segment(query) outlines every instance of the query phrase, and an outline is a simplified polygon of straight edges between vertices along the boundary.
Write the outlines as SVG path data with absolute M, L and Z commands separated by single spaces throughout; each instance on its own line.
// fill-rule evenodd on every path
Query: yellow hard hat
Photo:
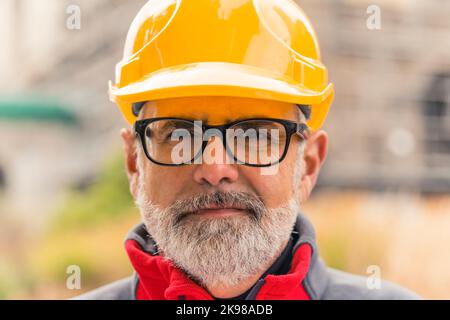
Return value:
M 133 103 L 168 98 L 192 96 L 230 96 L 265 99 L 311 106 L 311 113 L 307 125 L 314 131 L 321 127 L 334 95 L 333 84 L 328 83 L 327 69 L 321 62 L 318 41 L 310 22 L 300 7 L 291 0 L 160 0 L 147 2 L 139 12 L 132 23 L 127 36 L 123 58 L 116 66 L 116 82 L 109 87 L 110 99 L 117 104 L 127 121 L 132 125 L 136 119 L 136 114 L 132 109 Z

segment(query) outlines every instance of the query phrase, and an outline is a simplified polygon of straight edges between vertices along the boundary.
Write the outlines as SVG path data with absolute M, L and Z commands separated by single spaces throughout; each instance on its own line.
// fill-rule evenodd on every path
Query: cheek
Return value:
M 145 171 L 145 191 L 151 201 L 158 205 L 167 206 L 173 203 L 182 190 L 189 179 L 189 173 L 181 168 L 175 168 L 152 165 L 148 165 Z
M 270 208 L 277 207 L 285 203 L 291 199 L 292 195 L 292 184 L 293 174 L 290 173 L 290 169 L 281 163 L 278 172 L 272 175 L 262 175 L 260 169 L 247 167 L 242 167 L 241 174 L 246 177 L 247 182 L 262 199 L 266 206 Z

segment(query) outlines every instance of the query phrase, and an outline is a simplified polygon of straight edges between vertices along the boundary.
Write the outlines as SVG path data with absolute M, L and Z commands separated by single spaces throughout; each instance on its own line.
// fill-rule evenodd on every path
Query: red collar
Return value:
M 215 299 L 206 290 L 193 281 L 181 270 L 177 268 L 168 260 L 152 251 L 154 243 L 141 223 L 128 237 L 125 243 L 126 250 L 139 279 L 135 293 L 137 299 L 162 300 L 210 300 Z M 247 299 L 266 300 L 307 300 L 311 299 L 304 285 L 307 274 L 310 268 L 314 244 L 309 241 L 304 241 L 301 233 L 299 240 L 294 246 L 290 271 L 283 275 L 267 275 L 264 279 L 260 279 Z

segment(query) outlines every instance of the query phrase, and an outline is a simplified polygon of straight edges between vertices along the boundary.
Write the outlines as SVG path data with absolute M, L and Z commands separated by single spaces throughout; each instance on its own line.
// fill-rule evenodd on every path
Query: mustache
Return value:
M 215 207 L 223 208 L 226 207 L 237 208 L 248 211 L 256 221 L 260 221 L 261 218 L 266 210 L 266 207 L 261 199 L 258 197 L 246 192 L 232 191 L 226 192 L 216 191 L 213 193 L 199 194 L 189 198 L 176 200 L 168 209 L 174 220 L 174 225 L 178 224 L 186 216 L 200 210 Z

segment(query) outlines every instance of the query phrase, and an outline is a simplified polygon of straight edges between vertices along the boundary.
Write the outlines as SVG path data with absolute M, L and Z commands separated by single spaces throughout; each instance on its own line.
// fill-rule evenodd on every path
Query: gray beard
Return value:
M 177 201 L 167 209 L 161 209 L 151 203 L 145 196 L 145 192 L 139 192 L 139 196 L 136 202 L 147 229 L 155 241 L 160 252 L 177 267 L 181 269 L 195 281 L 206 287 L 219 286 L 235 286 L 240 282 L 268 268 L 270 263 L 280 250 L 284 242 L 288 240 L 293 228 L 299 209 L 297 202 L 294 198 L 284 205 L 277 208 L 265 209 L 258 211 L 246 210 L 244 214 L 228 217 L 207 218 L 191 214 L 186 214 L 186 205 L 184 211 L 173 211 L 183 207 L 187 200 Z M 248 201 L 255 201 L 248 194 L 235 192 L 227 193 L 228 197 L 234 199 L 247 197 Z M 205 199 L 205 195 L 198 195 L 196 199 L 200 198 Z M 197 202 L 190 199 L 191 204 Z

